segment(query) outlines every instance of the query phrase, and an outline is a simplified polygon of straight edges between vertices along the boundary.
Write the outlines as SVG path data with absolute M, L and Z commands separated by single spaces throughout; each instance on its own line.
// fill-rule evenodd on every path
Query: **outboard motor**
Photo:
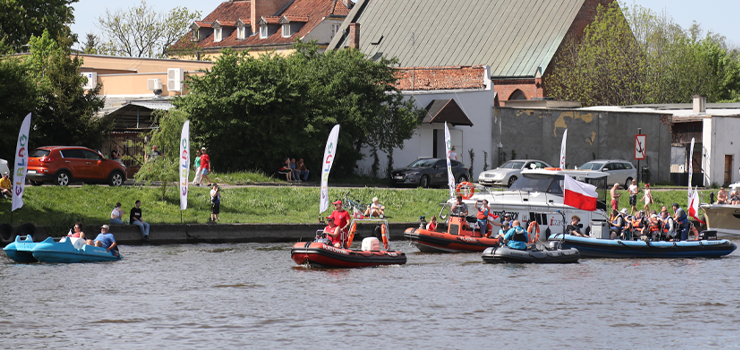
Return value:
M 560 250 L 562 247 L 562 245 L 560 241 L 549 241 L 545 243 L 545 246 L 548 251 L 549 250 L 553 251 L 556 250 Z

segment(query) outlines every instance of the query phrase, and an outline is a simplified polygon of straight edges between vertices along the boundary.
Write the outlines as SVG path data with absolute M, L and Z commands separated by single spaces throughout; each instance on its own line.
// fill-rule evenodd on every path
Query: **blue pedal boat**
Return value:
M 580 253 L 581 257 L 598 258 L 716 258 L 730 254 L 738 248 L 734 243 L 726 239 L 718 240 L 708 240 L 673 242 L 657 241 L 641 241 L 601 239 L 588 237 L 581 237 L 570 235 L 555 234 L 549 237 L 550 240 L 560 240 L 565 248 L 576 248 Z
M 34 242 L 31 235 L 27 235 L 25 239 L 22 240 L 20 235 L 15 237 L 15 241 L 10 243 L 4 247 L 4 251 L 7 256 L 11 259 L 17 262 L 27 263 L 30 262 L 37 262 L 37 260 L 33 257 L 32 253 L 32 249 L 35 248 L 38 243 Z
M 112 252 L 108 252 L 105 248 L 82 244 L 78 246 L 73 245 L 72 240 L 64 238 L 61 242 L 57 242 L 51 237 L 46 238 L 43 242 L 34 243 L 29 237 L 23 240 L 16 236 L 16 241 L 3 248 L 7 256 L 17 262 L 36 262 L 69 263 L 90 262 L 117 261 L 122 259 L 121 255 L 116 256 Z

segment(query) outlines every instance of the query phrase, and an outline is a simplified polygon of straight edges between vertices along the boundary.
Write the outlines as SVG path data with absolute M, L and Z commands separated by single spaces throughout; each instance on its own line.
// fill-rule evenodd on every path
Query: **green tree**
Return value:
M 32 36 L 40 36 L 47 30 L 53 38 L 67 34 L 68 25 L 74 22 L 74 8 L 70 6 L 78 0 L 5 0 L 0 2 L 0 41 L 4 41 L 8 45 L 16 52 L 26 51 L 22 47 L 27 44 Z
M 17 135 L 24 117 L 30 112 L 34 111 L 38 103 L 37 87 L 33 78 L 31 65 L 17 56 L 11 56 L 12 47 L 0 48 L 6 55 L 0 55 L 0 129 L 3 135 L 0 139 L 0 157 L 12 163 L 16 147 Z M 39 144 L 31 143 L 32 148 Z
M 37 85 L 39 100 L 34 112 L 30 144 L 39 146 L 46 145 L 81 145 L 93 148 L 99 148 L 110 129 L 110 123 L 95 116 L 104 105 L 104 100 L 97 96 L 100 89 L 99 83 L 94 89 L 86 91 L 82 88 L 87 78 L 81 75 L 79 69 L 84 62 L 78 57 L 71 58 L 71 37 L 61 37 L 56 40 L 52 39 L 48 31 L 44 31 L 41 37 L 32 37 L 30 43 L 31 55 L 27 59 L 31 67 L 32 76 Z
M 189 26 L 201 16 L 199 11 L 191 12 L 185 7 L 176 7 L 168 12 L 157 12 L 151 7 L 147 6 L 146 1 L 142 0 L 139 6 L 132 7 L 125 11 L 120 9 L 113 12 L 106 10 L 106 14 L 97 19 L 108 40 L 101 45 L 100 52 L 105 54 L 135 57 L 146 57 L 163 58 L 167 56 L 167 50 L 189 32 Z
M 146 163 L 141 155 L 139 161 L 143 164 L 141 168 L 135 175 L 135 179 L 140 182 L 151 182 L 156 181 L 160 182 L 161 191 L 161 200 L 166 200 L 165 196 L 169 183 L 179 181 L 179 155 L 180 139 L 182 127 L 187 119 L 186 113 L 176 109 L 173 109 L 169 111 L 156 111 L 155 116 L 158 122 L 159 128 L 154 130 L 151 134 L 151 139 L 150 144 L 158 146 L 163 155 L 155 159 Z
M 212 161 L 226 170 L 259 169 L 271 173 L 282 159 L 292 156 L 305 158 L 309 167 L 318 163 L 322 157 L 327 135 L 335 123 L 341 125 L 338 149 L 333 172 L 343 175 L 352 174 L 356 162 L 363 157 L 363 148 L 389 150 L 402 146 L 403 141 L 411 137 L 420 120 L 423 110 L 415 106 L 413 100 L 405 100 L 395 88 L 394 61 L 382 59 L 376 62 L 366 59 L 358 50 L 341 50 L 319 53 L 316 44 L 298 44 L 295 52 L 288 56 L 269 54 L 254 58 L 246 52 L 235 52 L 229 49 L 224 50 L 210 71 L 201 77 L 190 76 L 187 83 L 191 93 L 174 100 L 174 104 L 190 116 L 192 133 L 197 141 L 208 148 Z

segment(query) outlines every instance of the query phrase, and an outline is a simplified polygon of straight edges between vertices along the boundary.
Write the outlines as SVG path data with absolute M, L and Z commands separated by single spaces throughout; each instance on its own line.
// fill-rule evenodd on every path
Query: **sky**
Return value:
M 628 7 L 635 4 L 652 9 L 658 13 L 666 13 L 686 30 L 695 21 L 699 23 L 705 31 L 710 30 L 725 36 L 731 46 L 740 47 L 740 22 L 737 17 L 740 12 L 740 0 L 708 0 L 698 2 L 694 0 L 627 0 Z M 79 40 L 83 41 L 86 33 L 100 34 L 101 31 L 97 25 L 99 17 L 104 16 L 107 9 L 113 12 L 119 9 L 126 9 L 139 4 L 139 0 L 131 0 L 123 3 L 113 0 L 79 0 L 74 6 L 75 23 L 71 27 L 73 32 L 79 34 Z M 158 12 L 165 12 L 177 6 L 185 7 L 191 11 L 199 10 L 203 17 L 215 9 L 221 1 L 217 0 L 159 0 L 155 1 L 149 0 L 148 5 Z

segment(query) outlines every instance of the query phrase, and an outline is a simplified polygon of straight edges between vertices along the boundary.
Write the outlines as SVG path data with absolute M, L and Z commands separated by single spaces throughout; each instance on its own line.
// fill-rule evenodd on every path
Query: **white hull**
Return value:
M 704 210 L 707 226 L 709 230 L 716 230 L 719 236 L 740 236 L 740 206 L 736 205 L 730 205 L 704 204 L 700 207 Z

